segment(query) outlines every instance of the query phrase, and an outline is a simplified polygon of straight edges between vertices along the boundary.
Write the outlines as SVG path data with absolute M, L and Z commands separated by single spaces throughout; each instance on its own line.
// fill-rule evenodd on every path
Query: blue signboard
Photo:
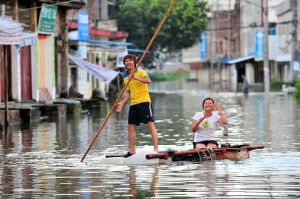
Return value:
M 202 59 L 206 59 L 207 57 L 207 37 L 206 32 L 202 32 L 204 33 L 201 33 L 201 37 L 200 50 L 201 57 Z
M 89 38 L 89 14 L 85 12 L 79 12 L 78 15 L 78 40 L 88 40 Z
M 263 60 L 264 58 L 264 33 L 261 31 L 257 31 L 255 35 L 255 60 Z

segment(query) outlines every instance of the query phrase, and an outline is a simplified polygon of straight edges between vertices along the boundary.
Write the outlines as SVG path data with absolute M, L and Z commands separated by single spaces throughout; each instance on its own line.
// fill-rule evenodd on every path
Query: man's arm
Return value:
M 118 104 L 117 109 L 116 107 L 116 112 L 121 112 L 122 109 L 124 104 L 126 104 L 130 97 L 130 92 L 128 91 L 126 95 Z
M 149 84 L 153 83 L 152 82 L 149 76 L 145 76 L 142 78 L 138 78 L 140 77 L 133 76 L 133 79 L 137 80 L 143 83 Z

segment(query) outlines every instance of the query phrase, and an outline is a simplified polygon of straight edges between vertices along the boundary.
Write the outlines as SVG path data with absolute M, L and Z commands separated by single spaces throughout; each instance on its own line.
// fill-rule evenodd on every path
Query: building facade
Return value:
M 18 45 L 13 45 L 8 48 L 10 50 L 5 54 L 8 58 L 8 62 L 9 95 L 9 100 L 20 101 L 25 101 L 30 100 L 41 101 L 52 100 L 56 98 L 57 94 L 56 86 L 58 77 L 57 74 L 62 74 L 63 69 L 67 67 L 67 56 L 63 56 L 68 52 L 63 50 L 65 45 L 62 41 L 66 32 L 67 27 L 65 21 L 64 13 L 66 13 L 68 9 L 80 9 L 85 4 L 81 0 L 63 3 L 61 1 L 43 0 L 30 0 L 24 1 L 12 0 L 10 1 L 1 1 L 2 14 L 8 18 L 10 18 L 17 22 L 24 24 L 24 32 L 31 36 L 26 37 L 29 39 L 24 39 L 24 42 Z M 57 68 L 62 71 L 57 72 Z
M 202 58 L 203 42 L 189 49 L 183 51 L 183 63 L 190 65 L 190 75 L 192 79 L 196 79 L 202 83 L 209 82 L 211 84 L 229 82 L 231 90 L 239 90 L 242 80 L 241 76 L 245 74 L 253 90 L 262 86 L 264 81 L 264 28 L 263 24 L 264 20 L 264 12 L 263 1 L 259 0 L 235 0 L 222 1 L 216 0 L 211 1 L 212 7 L 212 11 L 210 14 L 210 23 L 206 31 L 206 55 L 205 59 Z M 268 3 L 268 16 L 269 30 L 268 35 L 269 51 L 268 55 L 269 61 L 270 80 L 289 82 L 295 80 L 295 74 L 298 74 L 300 64 L 298 60 L 299 39 L 299 28 L 297 25 L 300 15 L 297 14 L 299 10 L 300 5 L 293 0 L 286 1 L 282 0 L 270 0 Z

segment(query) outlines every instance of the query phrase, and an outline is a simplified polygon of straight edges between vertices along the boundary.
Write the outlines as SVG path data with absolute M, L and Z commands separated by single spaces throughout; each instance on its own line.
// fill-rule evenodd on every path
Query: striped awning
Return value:
M 37 37 L 37 33 L 28 33 L 22 32 L 23 30 L 24 24 L 14 21 L 8 17 L 0 17 L 0 45 L 18 45 L 23 46 L 32 45 L 36 44 Z
M 68 55 L 69 59 L 77 66 L 82 69 L 94 76 L 96 78 L 101 80 L 106 83 L 110 83 L 119 73 L 119 72 L 109 69 L 103 67 L 92 63 L 84 60 L 72 55 Z
M 2 45 L 6 45 L 21 44 L 23 41 L 24 40 L 22 32 L 23 30 L 24 24 L 14 21 L 11 19 L 7 17 L 0 17 L 0 44 Z

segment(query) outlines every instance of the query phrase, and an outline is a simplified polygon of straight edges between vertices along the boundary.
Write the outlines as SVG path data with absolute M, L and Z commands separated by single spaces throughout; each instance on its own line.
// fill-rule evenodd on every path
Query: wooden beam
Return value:
M 13 20 L 18 21 L 19 21 L 18 10 L 18 0 L 11 0 L 11 4 L 12 14 Z
M 30 31 L 33 32 L 37 32 L 37 9 L 32 9 L 30 12 Z M 31 0 L 31 7 L 36 7 L 37 5 L 35 0 Z
M 43 3 L 54 4 L 59 7 L 63 7 L 75 9 L 79 9 L 81 8 L 86 4 L 81 0 L 79 0 L 70 2 L 62 3 L 65 1 L 61 1 L 45 0 L 38 0 L 38 1 Z

